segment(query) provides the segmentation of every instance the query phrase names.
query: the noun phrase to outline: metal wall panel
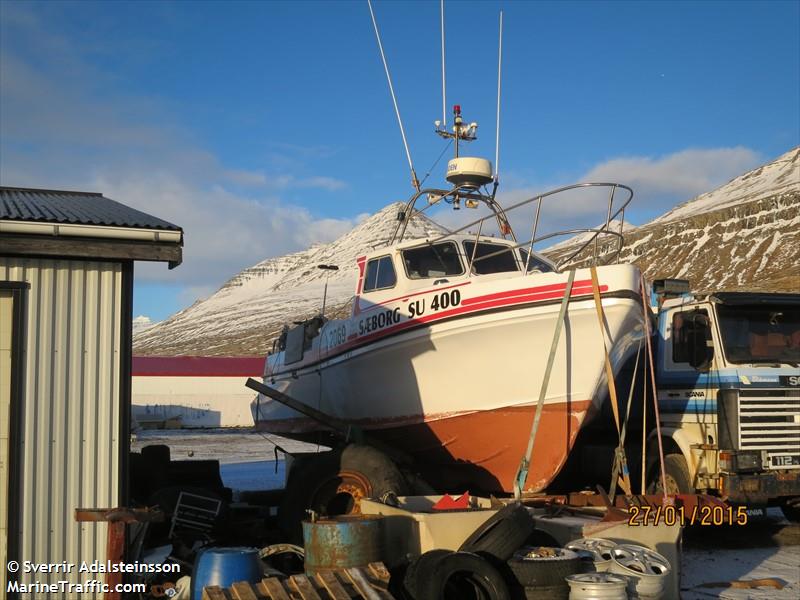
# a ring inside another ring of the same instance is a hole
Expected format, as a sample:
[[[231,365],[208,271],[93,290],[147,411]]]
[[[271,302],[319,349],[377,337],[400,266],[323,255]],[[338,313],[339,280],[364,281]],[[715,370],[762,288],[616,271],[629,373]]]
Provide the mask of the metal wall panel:
[[[25,400],[20,437],[22,444],[21,487],[18,558],[42,563],[68,562],[78,565],[83,561],[106,560],[106,523],[77,523],[74,519],[75,508],[112,507],[118,505],[120,486],[120,452],[125,446],[120,437],[120,339],[122,312],[122,265],[118,263],[6,257],[0,257],[0,280],[29,282],[25,378]],[[70,574],[19,574],[20,583],[67,580],[78,582],[105,578],[102,574],[78,573],[77,569]]]

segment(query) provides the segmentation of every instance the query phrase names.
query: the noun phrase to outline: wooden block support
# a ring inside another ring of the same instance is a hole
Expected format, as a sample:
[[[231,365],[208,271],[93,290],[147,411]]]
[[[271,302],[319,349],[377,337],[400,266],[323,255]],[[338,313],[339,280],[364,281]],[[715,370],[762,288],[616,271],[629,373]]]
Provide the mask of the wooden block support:
[[[305,575],[294,575],[285,580],[276,577],[266,578],[256,584],[244,582],[234,583],[229,589],[224,590],[217,586],[208,586],[203,590],[202,600],[350,600],[354,599],[371,600],[396,600],[388,590],[389,573],[383,563],[377,562],[362,568],[341,569],[321,572],[311,579]]]

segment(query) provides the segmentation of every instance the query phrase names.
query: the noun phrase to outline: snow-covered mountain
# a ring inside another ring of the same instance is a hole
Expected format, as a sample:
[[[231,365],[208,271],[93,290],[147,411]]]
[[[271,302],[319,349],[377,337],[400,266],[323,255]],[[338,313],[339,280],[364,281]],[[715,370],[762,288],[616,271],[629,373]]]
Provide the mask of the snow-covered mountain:
[[[691,217],[700,214],[747,203],[766,198],[800,190],[800,146],[787,152],[771,162],[735,178],[728,183],[710,192],[701,195],[685,203],[679,205],[653,221],[651,223],[663,223]]]
[[[800,292],[800,146],[767,164],[746,173],[718,188],[680,205],[648,223],[626,232],[620,261],[636,263],[649,278],[673,277],[689,279],[693,289],[700,291],[723,290],[777,291]],[[550,250],[549,254],[558,259],[577,247],[577,242],[572,242]],[[591,247],[583,252],[576,264],[588,264]],[[613,252],[617,247],[607,242],[601,244],[601,253]]]
[[[674,208],[651,222],[636,228],[625,223],[625,245],[619,260],[638,264],[649,278],[674,277],[688,278],[695,290],[734,289],[782,291],[800,291],[800,148],[795,148],[772,162],[747,173],[718,188]],[[214,295],[137,334],[134,339],[135,354],[264,355],[286,322],[306,318],[320,311],[325,280],[329,278],[326,315],[342,316],[348,309],[357,277],[356,258],[387,241],[397,225],[396,215],[403,205],[397,202],[386,207],[332,243],[316,245],[303,251],[262,261],[231,278]],[[410,223],[407,238],[420,238],[443,232],[439,226],[421,215]],[[546,250],[555,258],[568,255],[583,238],[583,234]],[[611,252],[617,246],[608,239],[600,244],[601,252]],[[340,271],[320,271],[318,264],[339,265]]]
[[[391,238],[397,223],[397,214],[405,206],[401,203],[392,203],[365,220],[347,234],[328,244],[317,244],[306,250],[265,260],[240,272],[223,285],[216,293],[135,336],[134,351],[137,355],[163,354],[168,355],[263,355],[285,322],[306,318],[320,311],[326,279],[328,283],[326,315],[335,315],[343,310],[354,293],[357,276],[356,258],[384,244]],[[420,214],[408,224],[406,239],[422,238],[445,232],[442,228]],[[339,271],[320,270],[319,264],[339,266]]]

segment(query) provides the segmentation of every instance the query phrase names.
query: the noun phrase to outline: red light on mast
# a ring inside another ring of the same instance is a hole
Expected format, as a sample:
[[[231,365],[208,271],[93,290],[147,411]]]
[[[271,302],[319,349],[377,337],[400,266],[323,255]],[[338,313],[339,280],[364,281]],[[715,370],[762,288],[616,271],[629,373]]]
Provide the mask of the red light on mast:
[[[461,109],[460,105],[454,105],[453,110],[454,114],[459,115],[460,115],[461,111]]]

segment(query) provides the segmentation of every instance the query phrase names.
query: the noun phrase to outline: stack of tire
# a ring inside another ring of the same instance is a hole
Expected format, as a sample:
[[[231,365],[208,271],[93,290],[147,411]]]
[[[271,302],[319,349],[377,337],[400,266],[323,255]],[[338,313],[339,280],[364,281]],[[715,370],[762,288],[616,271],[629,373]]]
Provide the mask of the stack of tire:
[[[499,511],[474,532],[461,546],[458,551],[434,550],[425,553],[409,565],[403,579],[402,593],[407,600],[525,600],[534,598],[544,600],[568,600],[569,588],[565,578],[580,571],[580,560],[575,552],[555,547],[524,547],[534,531],[534,523],[526,508],[518,504],[510,504]]]

